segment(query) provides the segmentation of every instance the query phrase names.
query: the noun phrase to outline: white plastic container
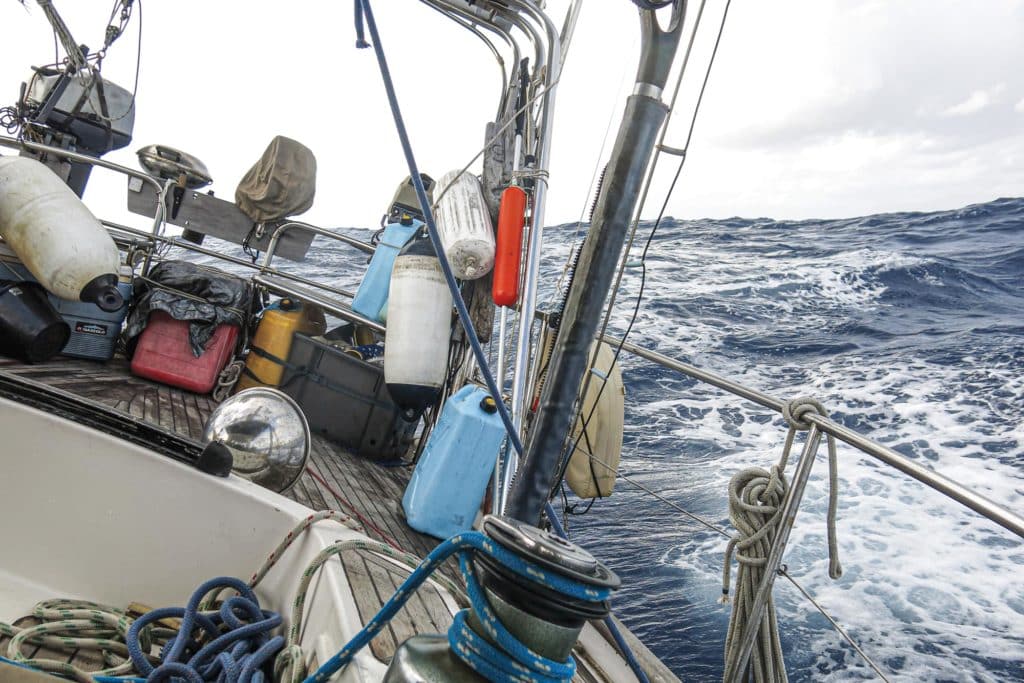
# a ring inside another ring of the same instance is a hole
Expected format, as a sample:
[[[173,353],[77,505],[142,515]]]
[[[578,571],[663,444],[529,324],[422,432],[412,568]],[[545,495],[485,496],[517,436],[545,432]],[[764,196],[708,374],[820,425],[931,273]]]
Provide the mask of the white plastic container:
[[[459,171],[453,171],[442,177],[434,191],[434,196],[439,198],[434,215],[444,251],[456,276],[464,280],[473,280],[484,276],[493,268],[495,256],[495,239],[493,225],[488,212],[479,180],[469,172],[458,176]]]
[[[439,263],[429,240],[420,240],[410,245],[395,261],[391,276],[388,303],[384,359],[385,380],[392,398],[400,407],[419,413],[436,399],[446,375],[450,339],[453,301]]]
[[[0,234],[32,274],[48,291],[63,299],[95,303],[108,312],[122,307],[123,299],[117,289],[119,266],[119,253],[116,245],[106,230],[68,186],[43,164],[33,159],[22,157],[0,157]]]

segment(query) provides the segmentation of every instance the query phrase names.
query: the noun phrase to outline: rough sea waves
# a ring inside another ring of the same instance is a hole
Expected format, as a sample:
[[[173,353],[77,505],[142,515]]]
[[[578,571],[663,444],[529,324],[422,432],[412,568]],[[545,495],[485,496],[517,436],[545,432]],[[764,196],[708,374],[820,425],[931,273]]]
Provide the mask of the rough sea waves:
[[[647,259],[647,290],[630,340],[786,399],[809,394],[821,400],[834,418],[1021,513],[1024,509],[1024,199],[1005,199],[952,211],[890,214],[845,220],[785,222],[762,219],[664,221]],[[839,546],[844,575],[835,583],[827,578],[825,523],[827,465],[822,445],[785,559],[790,573],[840,622],[894,681],[1024,681],[1024,546],[1007,531],[840,443]],[[588,515],[568,518],[573,537],[611,565],[625,580],[613,603],[617,613],[684,681],[720,681],[728,608],[720,604],[723,539],[621,480],[613,497],[597,502]],[[627,398],[623,474],[726,529],[728,478],[745,466],[767,467],[778,460],[786,428],[778,415],[624,354]],[[775,593],[790,681],[874,680],[874,674],[788,582],[778,581]],[[307,261],[294,267],[299,274],[355,288],[366,261],[349,248],[318,239]],[[547,229],[546,301],[576,239],[577,225]],[[628,268],[613,320],[619,334],[633,308],[640,270]]]
[[[1024,511],[1024,199],[1005,199],[952,211],[890,214],[844,220],[791,222],[737,219],[664,222],[653,242],[647,264],[647,289],[631,341],[786,399],[808,394],[821,400],[834,418],[1018,512]],[[1012,534],[849,447],[839,444],[839,544],[844,576],[828,580],[824,516],[827,497],[827,465],[822,447],[784,560],[791,574],[841,623],[893,680],[996,681],[1024,680],[1024,546]],[[686,681],[720,681],[728,609],[720,604],[723,540],[622,480],[612,498],[598,502],[587,516],[570,518],[574,536],[619,571],[626,585],[614,601],[618,614]],[[726,492],[731,475],[746,466],[767,467],[778,460],[786,430],[780,416],[635,358],[624,362],[627,403],[622,472],[688,510],[728,527]],[[873,680],[874,675],[797,590],[780,579],[775,591],[785,654],[791,681]],[[631,311],[639,269],[628,269],[614,317],[620,330]]]

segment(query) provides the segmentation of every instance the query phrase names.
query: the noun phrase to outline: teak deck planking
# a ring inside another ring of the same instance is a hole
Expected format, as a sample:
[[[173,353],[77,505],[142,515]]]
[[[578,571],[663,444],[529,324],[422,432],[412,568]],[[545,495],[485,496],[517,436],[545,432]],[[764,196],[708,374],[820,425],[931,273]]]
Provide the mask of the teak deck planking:
[[[306,471],[286,496],[314,510],[335,509],[371,523],[363,525],[367,535],[419,557],[424,557],[440,542],[407,526],[400,502],[412,472],[411,466],[387,466],[359,457],[320,436],[314,435],[308,466],[329,486],[324,486]],[[131,375],[127,361],[119,357],[105,363],[59,357],[46,363],[31,365],[0,357],[0,374],[21,377],[66,391],[201,443],[205,423],[218,404],[209,396],[196,394]],[[428,582],[369,645],[379,661],[389,662],[398,645],[414,633],[446,633],[456,606]],[[379,555],[359,550],[345,552],[341,557],[361,618],[364,622],[376,613],[409,573],[405,568]],[[49,655],[94,671],[97,666],[91,657],[72,653],[39,653],[40,657]],[[577,653],[581,663],[574,681],[597,681],[585,653]],[[441,570],[457,583],[462,583],[456,562],[450,559]],[[0,638],[0,655],[6,650],[5,639]]]

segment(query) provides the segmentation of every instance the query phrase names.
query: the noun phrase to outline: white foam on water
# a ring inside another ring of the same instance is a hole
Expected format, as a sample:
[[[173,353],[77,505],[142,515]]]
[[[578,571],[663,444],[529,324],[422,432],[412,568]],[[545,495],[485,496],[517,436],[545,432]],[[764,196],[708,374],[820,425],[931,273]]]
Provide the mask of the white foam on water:
[[[925,287],[942,284],[926,275],[927,257],[869,246],[821,257],[796,255],[786,248],[744,257],[722,257],[721,246],[672,239],[658,251],[672,256],[663,265],[648,263],[648,295],[632,341],[723,374],[781,397],[816,396],[832,412],[880,443],[912,453],[915,460],[1013,510],[1024,508],[1024,372],[1009,359],[969,357],[958,365],[936,364],[901,351],[849,352],[804,366],[773,357],[737,358],[719,355],[727,335],[743,334],[751,315],[808,330],[876,307],[886,288],[877,275],[905,268]],[[837,581],[828,580],[824,520],[827,498],[825,447],[821,448],[787,552],[789,571],[854,635],[873,659],[901,680],[997,680],[1001,665],[1018,663],[1024,654],[1024,588],[1020,582],[1024,552],[1012,534],[896,471],[839,444],[840,504],[838,534],[845,575]],[[769,467],[779,457],[786,429],[775,415],[764,425],[765,410],[703,386],[659,374],[658,391],[627,392],[627,429],[660,443],[715,444],[699,453],[700,466],[686,466],[684,477],[644,463],[644,443],[623,455],[625,468],[654,475],[646,482],[658,491],[721,501],[706,513],[715,523],[725,521],[725,491],[731,474],[747,466]],[[811,606],[782,582],[776,590],[783,636],[795,643],[804,671],[791,671],[794,680],[860,680],[874,676],[849,649],[838,665],[836,653],[845,648],[837,634],[822,625]],[[663,558],[699,583],[719,581],[724,540],[705,534],[685,539]],[[631,305],[621,305],[613,318],[622,329],[631,312]],[[626,277],[626,291],[636,291],[636,275]]]

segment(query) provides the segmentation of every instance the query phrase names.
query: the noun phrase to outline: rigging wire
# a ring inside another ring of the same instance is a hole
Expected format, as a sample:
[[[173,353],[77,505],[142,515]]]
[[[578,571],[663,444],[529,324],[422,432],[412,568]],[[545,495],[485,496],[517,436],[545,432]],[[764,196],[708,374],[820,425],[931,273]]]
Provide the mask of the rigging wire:
[[[588,216],[592,218],[607,166],[601,163],[605,150],[611,138],[611,132],[622,96],[628,86],[630,76],[627,60],[622,60],[623,66],[614,103],[610,109],[605,131],[595,161],[591,177],[588,185],[589,189],[574,228],[573,240],[570,244],[569,251],[570,256],[546,302],[549,306],[559,294],[568,272],[571,256],[575,251],[581,235],[584,231],[583,226],[584,218]],[[635,36],[629,52],[635,51],[638,40]]]
[[[798,583],[788,572],[788,568],[784,565],[778,571],[778,575],[787,579],[822,615],[833,627],[840,635],[861,657],[877,675],[880,678],[888,683],[890,680],[879,667],[859,646],[847,632],[806,590],[803,586]]]
[[[707,529],[718,534],[727,539],[731,539],[731,534],[720,526],[686,509],[638,481],[616,470],[589,452],[579,449],[593,462],[611,471],[619,478],[687,517]],[[820,603],[788,572],[788,568],[784,564],[777,573],[787,579],[835,629],[838,634],[854,649],[883,681],[889,682],[888,678],[879,667],[864,651],[853,638]]]
[[[36,69],[25,92],[31,92],[33,84],[41,72],[53,68],[63,68],[69,72],[69,76],[79,81],[83,89],[89,91],[100,78],[103,60],[109,47],[123,34],[131,19],[133,6],[138,3],[138,29],[133,87],[128,106],[120,115],[112,117],[106,114],[102,105],[91,113],[99,119],[109,124],[122,120],[134,111],[140,75],[142,42],[142,0],[115,0],[105,32],[104,45],[98,52],[83,56],[81,50],[76,45],[73,55],[70,51],[63,61],[59,57],[58,45],[63,44],[67,53],[68,45],[74,42],[69,30],[49,0],[40,0],[39,3],[50,22],[54,40],[55,57],[53,64]],[[10,134],[26,135],[31,138],[31,132],[26,129],[35,109],[24,98],[16,104],[0,109],[0,128],[4,128]],[[114,23],[120,7],[120,19]]]
[[[686,160],[685,153],[681,158],[671,185],[666,195],[658,217],[653,226],[647,240],[640,260],[641,272],[641,283],[629,323],[613,355],[611,364],[601,380],[594,403],[582,426],[582,433],[586,434],[590,423],[596,412],[598,398],[605,389],[611,372],[617,365],[623,347],[638,317],[646,282],[646,257],[653,238],[659,227]],[[644,207],[660,153],[660,149],[669,125],[670,118],[664,124],[655,158],[645,184],[644,192],[627,245],[624,249],[616,281],[613,287],[601,330],[597,338],[603,338],[607,329],[621,278],[628,261],[629,254],[639,223],[639,216]],[[688,147],[693,133],[703,97],[724,29],[731,0],[727,0],[712,53],[707,66],[699,95],[692,114],[686,143]],[[670,103],[670,117],[674,109],[683,78],[687,70],[695,38],[699,30],[706,2],[702,0],[695,21]],[[562,456],[561,473],[563,477],[573,453],[579,445],[566,443],[567,452]],[[590,387],[593,364],[586,377],[580,395],[586,395]],[[581,416],[577,413],[574,424]],[[578,410],[582,412],[582,402]]]
[[[645,242],[640,261],[641,272],[639,289],[629,323],[616,348],[611,366],[615,366],[638,317],[646,285],[646,259],[653,240],[664,218],[667,207],[683,170],[699,112],[724,30],[731,0],[727,0],[712,52],[692,115],[679,163],[657,217]],[[826,618],[836,631],[862,658],[883,681],[889,680],[874,662],[826,610],[783,568],[779,572]],[[694,514],[639,482],[616,471],[616,475],[699,524],[727,538],[732,536],[722,528]],[[672,101],[673,107],[698,28],[705,4],[702,0],[682,69],[679,75]],[[655,10],[672,5],[672,0],[657,2],[646,0],[633,0],[635,4],[643,9]],[[573,443],[571,453],[578,449],[587,456],[593,466],[594,462],[610,470],[614,469],[590,453],[580,448],[578,443]],[[596,402],[583,424],[582,433],[586,435],[588,426],[596,411]],[[624,252],[620,272],[626,267],[629,253],[628,247]],[[605,330],[611,314],[612,302],[610,302],[604,325]],[[605,374],[599,392],[607,386],[607,374]],[[653,165],[647,184],[648,188],[654,173]],[[563,471],[570,458],[566,457],[563,464]],[[634,234],[639,221],[638,217],[634,227]],[[642,211],[642,203],[637,215]],[[669,126],[666,120],[665,129]]]

